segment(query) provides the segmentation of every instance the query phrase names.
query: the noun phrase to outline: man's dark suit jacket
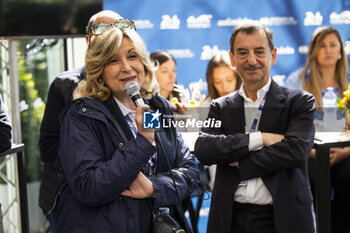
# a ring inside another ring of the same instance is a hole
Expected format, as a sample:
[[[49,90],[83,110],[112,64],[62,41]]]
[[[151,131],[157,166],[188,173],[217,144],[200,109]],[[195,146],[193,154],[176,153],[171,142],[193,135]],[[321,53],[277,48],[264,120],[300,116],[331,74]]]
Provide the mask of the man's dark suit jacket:
[[[217,129],[211,128],[204,129],[197,140],[195,146],[195,154],[201,162],[208,165],[217,164],[216,178],[212,196],[207,233],[231,233],[231,227],[234,196],[235,191],[240,181],[258,177],[261,177],[272,196],[274,207],[274,220],[277,233],[315,233],[312,209],[312,196],[308,179],[307,168],[307,162],[313,145],[314,133],[314,98],[306,92],[294,89],[289,89],[279,86],[272,80],[259,125],[258,131],[283,134],[285,138],[280,142],[256,151],[248,151],[249,135],[245,133],[244,99],[239,95],[238,91],[213,101],[207,117],[222,121],[222,127]],[[239,164],[239,168],[226,165],[237,160]]]

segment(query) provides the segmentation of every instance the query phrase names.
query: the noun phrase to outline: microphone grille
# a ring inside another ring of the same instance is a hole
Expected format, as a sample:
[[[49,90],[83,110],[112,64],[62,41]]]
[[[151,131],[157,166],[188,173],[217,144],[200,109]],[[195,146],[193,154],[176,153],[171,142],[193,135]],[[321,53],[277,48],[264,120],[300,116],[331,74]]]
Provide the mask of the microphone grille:
[[[140,88],[139,87],[138,83],[135,81],[131,81],[127,83],[126,83],[124,87],[124,90],[127,95],[130,96],[130,97],[135,95],[135,94],[139,93]]]

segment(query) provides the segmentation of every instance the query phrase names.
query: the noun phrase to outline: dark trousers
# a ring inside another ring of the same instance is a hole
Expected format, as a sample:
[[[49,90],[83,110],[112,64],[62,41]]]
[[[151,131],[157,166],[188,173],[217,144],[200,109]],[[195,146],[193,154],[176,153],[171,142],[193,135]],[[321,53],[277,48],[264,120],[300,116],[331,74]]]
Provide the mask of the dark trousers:
[[[332,233],[350,233],[350,157],[347,158],[331,168],[331,186],[332,190],[331,197],[331,219]],[[309,169],[309,173],[310,183],[312,191],[314,198],[314,202],[317,198],[315,195],[315,181],[316,183],[315,170],[316,168],[314,160],[310,159],[308,167]]]
[[[276,233],[274,224],[273,211],[273,205],[265,205],[245,204],[234,202],[233,211],[232,222],[231,233]]]

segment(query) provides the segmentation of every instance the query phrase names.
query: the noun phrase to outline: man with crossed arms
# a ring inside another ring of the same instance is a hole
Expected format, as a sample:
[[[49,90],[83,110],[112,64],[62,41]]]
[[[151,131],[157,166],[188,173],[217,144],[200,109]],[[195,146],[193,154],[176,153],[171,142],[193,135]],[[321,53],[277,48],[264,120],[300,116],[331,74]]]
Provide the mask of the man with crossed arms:
[[[270,69],[276,62],[276,48],[274,48],[272,32],[257,22],[252,21],[236,27],[231,35],[230,44],[230,56],[232,65],[236,67],[243,81],[241,88],[232,94],[214,100],[211,105],[208,117],[222,122],[222,128],[207,128],[200,134],[195,146],[195,154],[201,162],[208,165],[217,164],[217,172],[213,191],[207,233],[310,233],[315,232],[312,198],[307,172],[307,161],[313,145],[314,129],[314,98],[309,93],[279,86],[270,78]]]

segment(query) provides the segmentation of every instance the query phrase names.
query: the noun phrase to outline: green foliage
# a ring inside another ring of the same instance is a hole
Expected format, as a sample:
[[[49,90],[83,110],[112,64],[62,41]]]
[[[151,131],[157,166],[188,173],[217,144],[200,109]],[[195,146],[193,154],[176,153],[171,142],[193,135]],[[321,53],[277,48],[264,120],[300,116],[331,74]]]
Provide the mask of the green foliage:
[[[45,107],[44,103],[42,103],[41,99],[38,95],[38,92],[32,73],[28,72],[23,58],[18,58],[18,72],[20,87],[20,100],[21,118],[22,140],[25,145],[26,168],[28,181],[36,181],[41,179],[41,175],[42,167],[40,159],[39,149],[38,147],[40,126],[44,111]]]

